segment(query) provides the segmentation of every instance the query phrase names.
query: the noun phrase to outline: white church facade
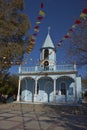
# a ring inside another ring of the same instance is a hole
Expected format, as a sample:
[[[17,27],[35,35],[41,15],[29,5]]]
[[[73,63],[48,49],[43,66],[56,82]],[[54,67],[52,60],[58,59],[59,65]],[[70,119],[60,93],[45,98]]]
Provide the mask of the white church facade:
[[[20,66],[19,69],[19,77],[18,92],[17,99],[18,103],[20,101],[38,103],[72,103],[77,102],[82,98],[81,89],[81,78],[77,73],[77,68],[75,64],[67,65],[57,65],[56,62],[56,53],[54,45],[50,36],[49,31],[43,45],[41,49],[40,50],[40,61],[41,61],[39,65],[34,67],[28,67]]]

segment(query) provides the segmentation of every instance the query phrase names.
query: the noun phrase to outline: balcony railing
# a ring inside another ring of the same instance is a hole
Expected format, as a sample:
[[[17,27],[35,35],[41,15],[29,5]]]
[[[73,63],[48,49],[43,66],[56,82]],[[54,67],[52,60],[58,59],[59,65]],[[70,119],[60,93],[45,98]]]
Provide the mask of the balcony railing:
[[[41,66],[30,67],[26,67],[20,66],[19,69],[19,73],[33,73],[37,72],[35,73],[42,72],[63,72],[76,71],[76,65],[75,64],[73,65],[59,65],[49,66],[45,67]]]

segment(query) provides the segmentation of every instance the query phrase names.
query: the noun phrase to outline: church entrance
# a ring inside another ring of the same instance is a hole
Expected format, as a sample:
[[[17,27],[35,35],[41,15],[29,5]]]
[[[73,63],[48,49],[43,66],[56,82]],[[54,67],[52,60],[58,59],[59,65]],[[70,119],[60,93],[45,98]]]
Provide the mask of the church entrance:
[[[49,77],[43,77],[38,80],[39,87],[38,98],[38,102],[44,102],[45,103],[54,101],[53,100],[54,89],[53,84],[53,79]]]
[[[61,85],[61,91],[62,99],[63,97],[66,102],[67,100],[67,90],[65,82],[62,82]]]

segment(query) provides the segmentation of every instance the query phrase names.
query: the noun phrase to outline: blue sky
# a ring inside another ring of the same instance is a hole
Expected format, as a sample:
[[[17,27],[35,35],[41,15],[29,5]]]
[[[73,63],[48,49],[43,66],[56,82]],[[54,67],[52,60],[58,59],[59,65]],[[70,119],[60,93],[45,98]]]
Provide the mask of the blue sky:
[[[28,16],[31,24],[31,29],[30,27],[29,33],[32,34],[34,33],[34,28],[36,24],[34,23],[37,21],[38,13],[40,9],[40,4],[43,3],[44,3],[44,10],[46,15],[42,21],[42,23],[40,25],[40,30],[36,38],[35,46],[33,50],[26,61],[29,66],[33,66],[38,62],[40,54],[40,52],[39,50],[42,46],[46,37],[48,30],[49,25],[51,27],[50,34],[54,44],[55,45],[62,39],[71,28],[77,18],[78,20],[81,13],[84,8],[87,8],[87,0],[23,0],[25,1],[25,5],[24,14],[25,12]],[[70,41],[71,40],[66,40],[62,43],[61,47],[58,48],[57,53],[57,64],[61,64],[65,62],[67,50],[67,47]],[[11,69],[12,73],[17,72],[17,67],[15,67]],[[32,57],[32,61],[31,59]]]

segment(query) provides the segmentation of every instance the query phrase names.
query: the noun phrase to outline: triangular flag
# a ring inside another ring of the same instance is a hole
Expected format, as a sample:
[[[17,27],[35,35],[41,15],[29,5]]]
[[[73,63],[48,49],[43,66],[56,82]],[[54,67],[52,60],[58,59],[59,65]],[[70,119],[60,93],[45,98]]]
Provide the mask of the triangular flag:
[[[41,3],[41,8],[44,8],[44,5],[45,4]]]
[[[76,20],[75,23],[76,24],[80,24],[82,22],[80,20]]]
[[[87,14],[87,9],[86,7],[83,11],[83,13]]]
[[[72,24],[72,28],[75,28],[76,27],[75,23],[73,26]]]
[[[34,33],[33,36],[37,36],[37,33]]]
[[[67,36],[70,36],[70,33],[68,31]]]
[[[73,29],[68,30],[71,32],[73,32]]]
[[[35,32],[39,32],[39,29],[34,29]]]
[[[38,20],[42,20],[44,18],[42,16],[38,16]]]
[[[64,38],[68,38],[71,37],[67,35],[65,36],[64,37]]]
[[[39,26],[36,26],[33,28],[38,29],[39,29]]]
[[[39,11],[39,15],[40,15],[44,17],[45,16],[45,12],[41,10]]]
[[[80,16],[81,18],[86,19],[87,15],[87,14],[83,13],[81,13]]]
[[[37,21],[36,24],[41,24],[41,22],[39,21]]]
[[[57,46],[61,46],[61,42],[60,41],[57,45]]]

